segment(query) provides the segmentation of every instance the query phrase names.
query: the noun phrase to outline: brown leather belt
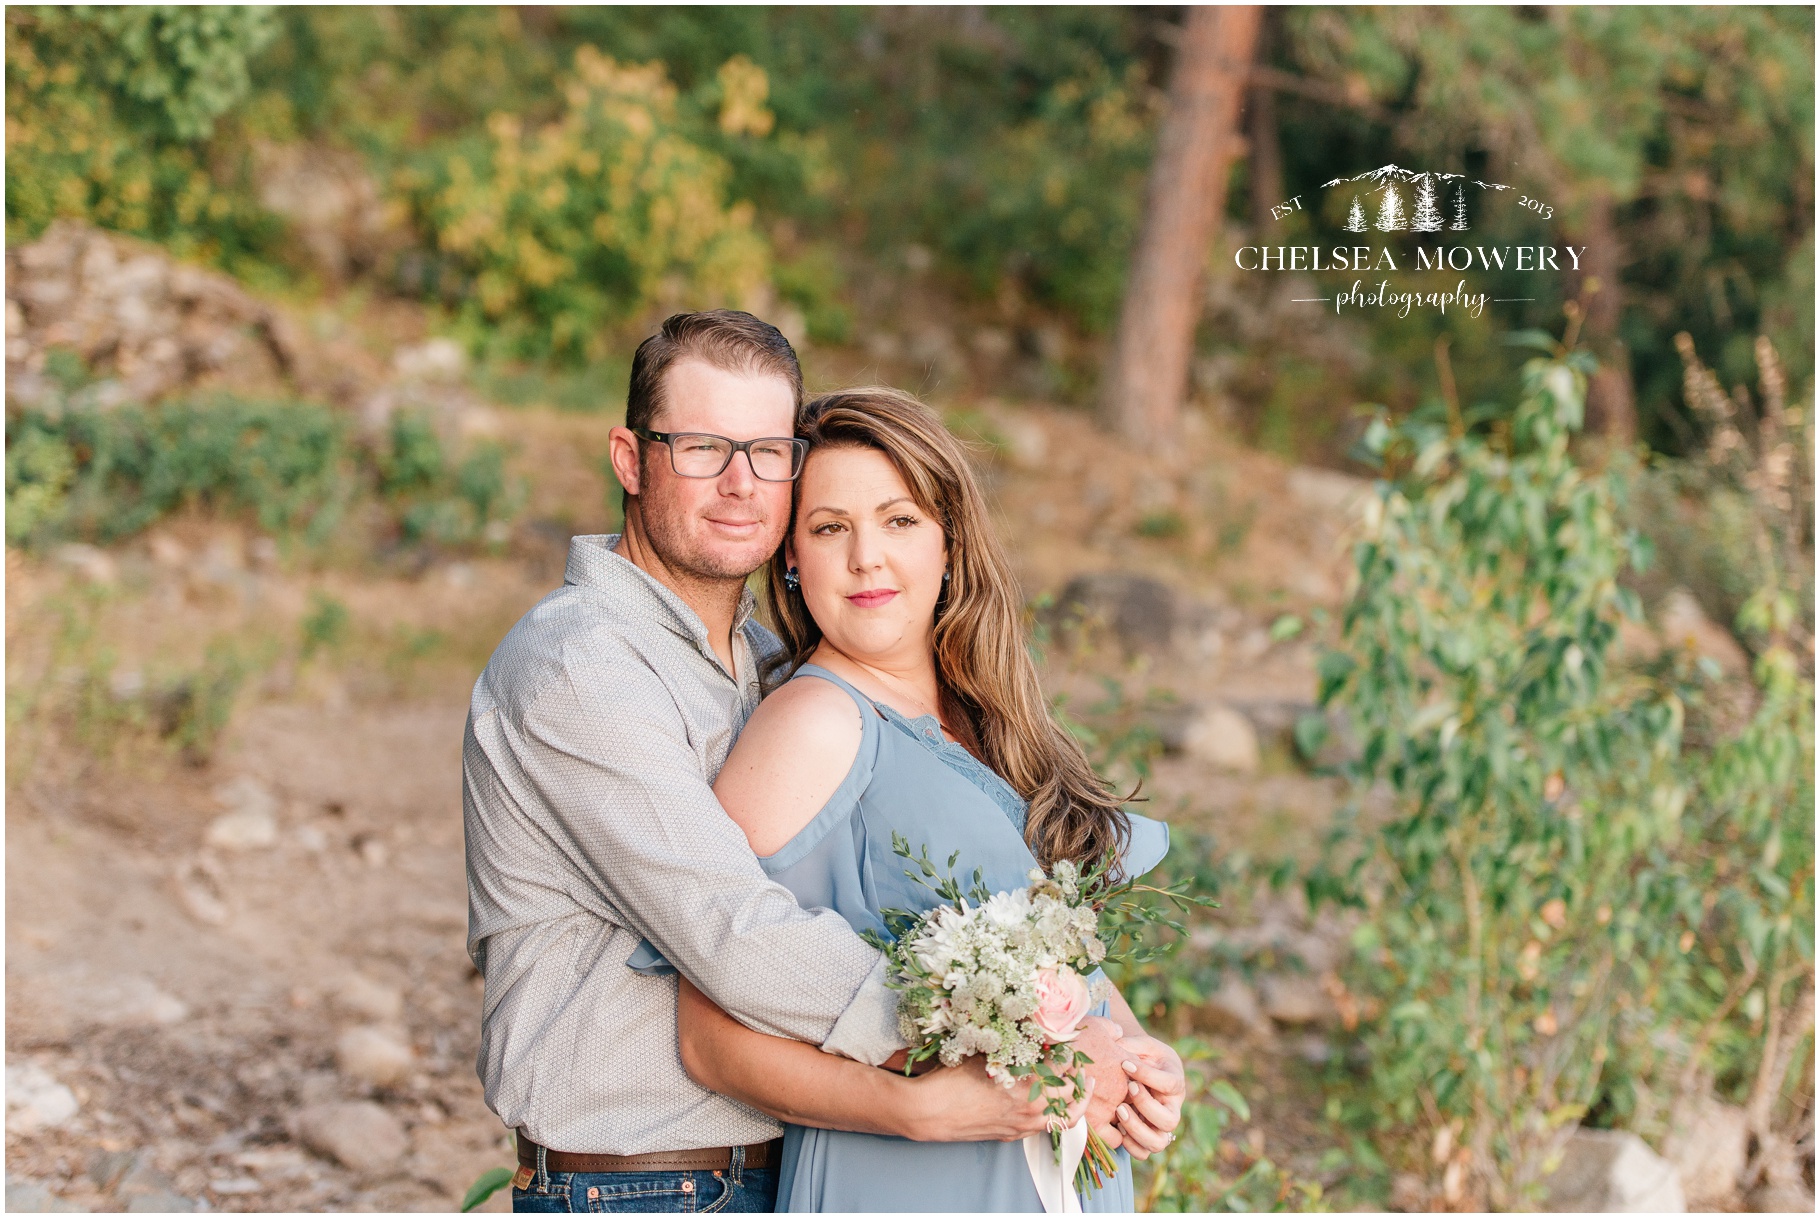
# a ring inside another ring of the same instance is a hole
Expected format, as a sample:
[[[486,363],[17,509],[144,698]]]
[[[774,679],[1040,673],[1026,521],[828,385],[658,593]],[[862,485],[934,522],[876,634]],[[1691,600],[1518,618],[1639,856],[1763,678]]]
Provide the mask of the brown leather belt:
[[[626,1155],[574,1153],[544,1150],[544,1167],[546,1171],[568,1173],[597,1173],[671,1171],[717,1171],[731,1169],[733,1147],[715,1147],[699,1149]],[[782,1143],[781,1138],[745,1146],[743,1167],[751,1169],[775,1168],[780,1164]],[[536,1169],[540,1147],[520,1130],[516,1136],[518,1162],[521,1168]]]

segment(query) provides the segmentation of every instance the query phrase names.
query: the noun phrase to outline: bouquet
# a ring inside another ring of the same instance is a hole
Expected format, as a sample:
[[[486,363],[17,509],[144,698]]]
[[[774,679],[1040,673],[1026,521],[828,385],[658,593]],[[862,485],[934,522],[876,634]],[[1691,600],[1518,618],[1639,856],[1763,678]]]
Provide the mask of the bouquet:
[[[1157,893],[1180,904],[1212,905],[1176,890],[1113,881],[1114,859],[1110,855],[1085,869],[1070,861],[1057,862],[1051,875],[1032,868],[1027,888],[989,894],[975,870],[971,887],[964,891],[951,875],[939,875],[926,850],[914,856],[906,839],[894,833],[894,852],[914,865],[906,874],[947,902],[920,914],[895,909],[883,911],[890,938],[873,933],[867,937],[886,954],[892,987],[901,991],[898,1008],[901,1031],[910,1045],[906,1070],[931,1057],[950,1067],[977,1053],[986,1056],[988,1074],[1008,1087],[1029,1078],[1031,1100],[1048,1089],[1047,1110],[1056,1118],[1043,1153],[1054,1167],[1040,1171],[1032,1138],[1025,1145],[1046,1206],[1071,1176],[1076,1191],[1100,1185],[1116,1171],[1116,1162],[1102,1140],[1081,1122],[1066,1129],[1066,1108],[1084,1095],[1084,1080],[1074,1069],[1092,1060],[1071,1046],[1089,1009],[1111,991],[1104,977],[1090,984],[1088,976],[1110,958],[1108,940],[1118,945],[1133,939],[1133,924],[1158,923],[1180,930],[1151,905],[1119,900],[1139,892]],[[1110,933],[1102,933],[1102,914],[1115,919]],[[1127,959],[1142,959],[1145,953],[1120,954]],[[958,852],[947,861],[951,873]]]

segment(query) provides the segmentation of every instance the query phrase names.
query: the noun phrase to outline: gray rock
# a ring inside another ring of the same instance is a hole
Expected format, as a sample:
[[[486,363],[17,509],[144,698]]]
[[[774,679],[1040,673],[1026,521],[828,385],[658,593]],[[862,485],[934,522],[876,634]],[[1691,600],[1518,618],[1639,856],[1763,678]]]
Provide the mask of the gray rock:
[[[348,1010],[380,1022],[394,1021],[402,1016],[404,1003],[401,993],[396,989],[357,973],[345,977],[335,993],[336,1001]]]
[[[1628,1213],[1686,1213],[1685,1199],[1676,1169],[1631,1132],[1576,1129],[1565,1146],[1561,1165],[1548,1180],[1546,1209],[1556,1212]]]
[[[75,572],[91,583],[112,584],[117,576],[117,567],[112,556],[95,546],[81,543],[70,543],[57,547],[51,556],[58,564]]]
[[[1053,612],[1054,621],[1063,633],[1095,625],[1106,630],[1125,651],[1163,652],[1173,648],[1183,615],[1176,592],[1167,585],[1149,577],[1123,572],[1103,572],[1078,576],[1067,584],[1057,598]]]
[[[1735,1197],[1748,1157],[1748,1118],[1743,1108],[1722,1103],[1710,1095],[1703,1095],[1688,1104],[1677,1107],[1672,1132],[1663,1145],[1663,1156],[1676,1167],[1688,1205],[1697,1210],[1726,1208]]]
[[[310,1149],[356,1172],[374,1176],[396,1167],[404,1157],[409,1144],[403,1127],[393,1115],[378,1104],[369,1102],[318,1104],[298,1113],[297,1124],[300,1140]]]
[[[1349,518],[1355,515],[1372,491],[1373,483],[1369,480],[1339,472],[1315,467],[1299,466],[1289,469],[1285,484],[1290,496],[1306,508],[1332,516]]]
[[[65,1200],[57,1195],[47,1184],[24,1177],[16,1177],[9,1174],[5,1179],[5,1207],[8,1212],[89,1212],[87,1208]]]
[[[1802,1182],[1793,1180],[1777,1180],[1765,1183],[1752,1191],[1747,1199],[1746,1208],[1747,1212],[1768,1213],[1780,1212],[1795,1213],[1814,1213],[1816,1204],[1815,1193]]]
[[[403,1080],[415,1063],[415,1055],[410,1045],[395,1032],[375,1026],[362,1026],[349,1029],[338,1038],[336,1046],[336,1059],[339,1069],[348,1077],[377,1086],[388,1086]]]
[[[6,1128],[8,1133],[27,1134],[64,1125],[76,1114],[80,1106],[73,1092],[37,1063],[27,1061],[7,1066],[5,1072]]]
[[[419,345],[399,348],[393,355],[393,368],[401,379],[447,383],[460,382],[467,369],[467,356],[460,344],[448,338],[433,338]]]
[[[1692,593],[1683,588],[1675,588],[1665,596],[1660,611],[1660,626],[1668,646],[1687,649],[1698,656],[1711,659],[1724,671],[1734,674],[1749,671],[1749,658],[1730,632],[1712,622]]]
[[[131,1151],[98,1151],[88,1163],[87,1174],[92,1183],[103,1191],[112,1191],[122,1179],[138,1162],[138,1153]]]
[[[123,1177],[115,1190],[115,1198],[123,1204],[125,1212],[144,1213],[194,1212],[197,1208],[193,1200],[178,1194],[168,1176],[143,1161],[137,1161]]]
[[[1260,768],[1261,754],[1258,736],[1250,720],[1233,708],[1218,704],[1202,707],[1185,727],[1182,736],[1182,750],[1186,755],[1231,773],[1254,774]]]
[[[1332,1015],[1332,1001],[1315,977],[1296,974],[1285,974],[1264,978],[1260,985],[1263,1012],[1278,1023],[1295,1026],[1317,1023]]]
[[[1269,1036],[1271,1027],[1253,987],[1241,977],[1229,974],[1224,976],[1219,989],[1209,996],[1202,1009],[1204,1016],[1218,1031],[1258,1036]]]

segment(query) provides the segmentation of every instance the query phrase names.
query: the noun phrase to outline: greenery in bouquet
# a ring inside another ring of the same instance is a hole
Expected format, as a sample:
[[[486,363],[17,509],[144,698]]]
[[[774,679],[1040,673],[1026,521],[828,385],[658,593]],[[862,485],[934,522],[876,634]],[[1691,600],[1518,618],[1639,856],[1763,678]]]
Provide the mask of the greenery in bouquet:
[[[894,852],[914,865],[904,873],[946,902],[922,913],[893,908],[882,912],[889,936],[871,932],[867,938],[888,955],[892,987],[902,991],[898,1007],[901,1030],[910,1046],[905,1070],[933,1058],[946,1067],[983,1053],[989,1075],[1008,1087],[1029,1079],[1031,1100],[1047,1093],[1048,1110],[1059,1122],[1052,1136],[1058,1149],[1068,1106],[1086,1095],[1078,1068],[1093,1062],[1072,1044],[1091,1006],[1110,992],[1110,982],[1089,976],[1109,959],[1138,949],[1137,928],[1152,923],[1174,926],[1158,902],[1131,899],[1142,893],[1184,906],[1212,904],[1179,888],[1157,888],[1120,876],[1113,853],[1084,868],[1069,860],[1058,861],[1050,874],[1031,868],[1027,888],[992,893],[977,868],[965,889],[951,874],[960,854],[950,855],[944,874],[929,857],[927,846],[914,855],[906,838],[893,833]],[[1117,1170],[1109,1149],[1091,1130],[1075,1181],[1077,1190],[1100,1185]]]

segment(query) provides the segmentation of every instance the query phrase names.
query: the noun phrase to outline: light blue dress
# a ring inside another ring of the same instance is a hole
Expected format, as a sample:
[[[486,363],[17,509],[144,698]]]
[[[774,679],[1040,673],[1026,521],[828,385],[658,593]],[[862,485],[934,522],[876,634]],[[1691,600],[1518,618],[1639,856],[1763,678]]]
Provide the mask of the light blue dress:
[[[840,677],[815,665],[803,665],[793,679],[824,679],[846,690],[862,711],[862,740],[850,772],[814,819],[776,853],[760,861],[770,875],[795,893],[803,906],[834,909],[859,930],[885,930],[879,911],[892,907],[920,912],[939,903],[936,895],[904,876],[905,862],[892,853],[893,831],[940,863],[959,850],[953,874],[967,883],[976,867],[992,892],[1023,887],[1035,860],[1022,838],[1026,804],[1006,782],[957,743],[946,740],[934,716],[909,719],[872,701]],[[930,1143],[885,1136],[786,1126],[777,1208],[779,1212],[1040,1212],[1042,1208],[1019,1142]],[[1134,815],[1125,869],[1135,876],[1156,866],[1168,849],[1168,830],[1163,823]],[[1119,1150],[1117,1176],[1082,1199],[1087,1212],[1130,1212],[1133,1208],[1132,1172],[1125,1151]],[[1092,1013],[1106,1015],[1108,1003],[1100,1003]]]

